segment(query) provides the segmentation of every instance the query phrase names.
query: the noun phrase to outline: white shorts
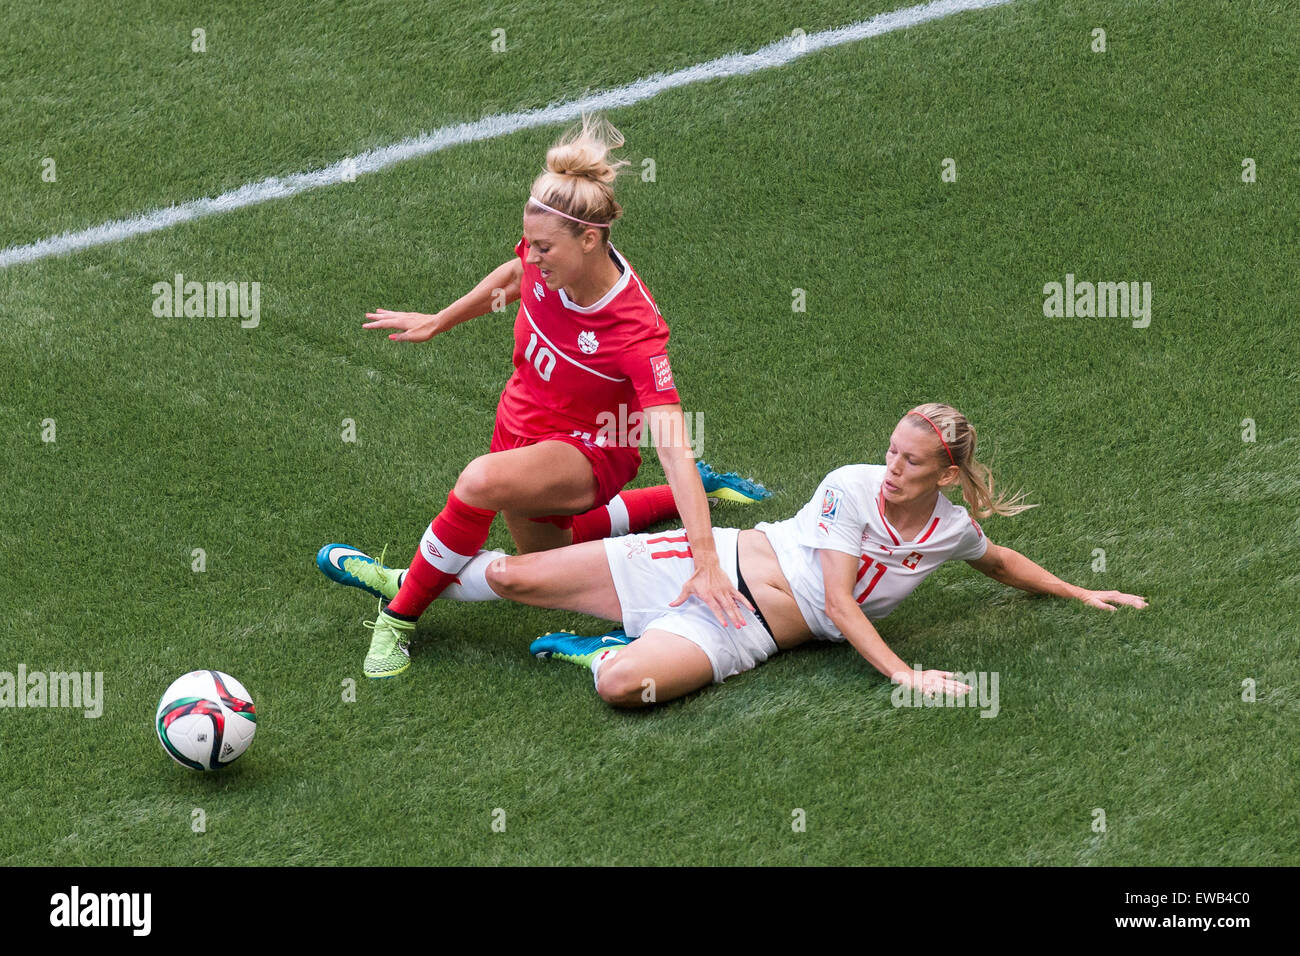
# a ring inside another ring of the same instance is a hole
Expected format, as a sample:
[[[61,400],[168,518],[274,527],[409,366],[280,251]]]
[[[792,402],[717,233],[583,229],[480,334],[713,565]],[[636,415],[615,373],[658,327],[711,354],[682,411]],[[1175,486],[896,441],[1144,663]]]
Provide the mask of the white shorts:
[[[684,529],[648,534],[635,534],[605,539],[606,556],[622,611],[624,628],[631,637],[637,637],[654,628],[682,636],[699,646],[710,660],[715,684],[751,669],[777,651],[776,642],[751,611],[738,605],[745,627],[721,626],[713,612],[696,596],[677,608],[670,607],[695,569]],[[720,565],[734,586],[737,582],[737,557],[738,529],[712,529]]]

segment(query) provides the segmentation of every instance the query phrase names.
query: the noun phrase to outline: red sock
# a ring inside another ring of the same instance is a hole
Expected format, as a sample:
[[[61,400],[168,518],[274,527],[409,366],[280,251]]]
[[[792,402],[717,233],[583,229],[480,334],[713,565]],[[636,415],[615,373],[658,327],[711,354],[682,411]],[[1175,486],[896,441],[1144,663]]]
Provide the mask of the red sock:
[[[611,519],[608,505],[599,507],[580,515],[574,516],[572,526],[572,540],[574,544],[589,541],[602,539],[611,536]]]
[[[609,536],[641,531],[658,522],[679,516],[670,487],[666,484],[642,489],[625,489],[607,505],[575,517],[572,528],[574,543],[599,539]]]
[[[630,532],[639,532],[658,522],[678,517],[678,511],[669,484],[620,492],[627,511]]]
[[[495,512],[467,505],[452,492],[448,494],[447,504],[426,530],[398,593],[388,606],[389,611],[402,617],[414,619],[424,612],[486,542]]]

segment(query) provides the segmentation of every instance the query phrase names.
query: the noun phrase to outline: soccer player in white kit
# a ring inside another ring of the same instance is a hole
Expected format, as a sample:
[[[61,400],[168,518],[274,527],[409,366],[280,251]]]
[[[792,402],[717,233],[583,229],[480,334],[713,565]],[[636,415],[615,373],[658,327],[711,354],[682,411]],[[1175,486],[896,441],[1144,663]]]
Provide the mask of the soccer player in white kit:
[[[622,621],[631,643],[556,634],[533,643],[534,654],[590,664],[600,696],[613,706],[638,707],[670,700],[753,668],[779,650],[787,650],[811,640],[847,641],[883,675],[927,693],[961,696],[971,688],[943,670],[915,671],[884,643],[872,622],[886,616],[943,562],[961,560],[993,579],[1027,591],[1077,599],[1090,606],[1113,611],[1119,605],[1146,608],[1144,598],[1111,590],[1089,590],[1063,581],[1014,550],[992,544],[967,508],[953,504],[942,491],[959,484],[966,504],[981,517],[1014,514],[1029,507],[1016,496],[995,496],[991,472],[975,458],[975,431],[963,414],[950,406],[931,402],[908,411],[892,432],[884,465],[852,464],[832,471],[795,517],[745,530],[713,529],[723,567],[757,611],[742,610],[746,625],[732,628],[697,601],[675,604],[682,582],[690,573],[690,550],[681,531],[631,535],[535,555],[496,558],[485,566],[486,583],[499,595],[525,604],[568,609]]]
[[[736,627],[699,599],[681,597],[683,584],[693,573],[692,549],[684,530],[635,534],[519,556],[481,550],[461,572],[457,600],[485,600],[500,597],[535,606],[575,611],[622,622],[626,633],[581,637],[558,632],[533,641],[534,654],[591,666],[599,696],[614,706],[634,708],[671,700],[756,667],[770,656],[812,640],[847,641],[879,672],[922,693],[961,696],[972,689],[944,670],[915,671],[884,643],[872,622],[886,616],[943,562],[961,560],[997,581],[1026,591],[1077,599],[1090,606],[1113,611],[1119,605],[1146,608],[1144,598],[1112,590],[1090,590],[1063,581],[1018,552],[990,543],[968,508],[978,516],[1013,515],[1029,507],[1016,496],[995,495],[991,472],[975,456],[976,434],[966,417],[949,405],[931,403],[912,408],[893,429],[884,465],[853,464],[831,471],[795,517],[745,530],[713,528],[715,550],[724,572],[753,609],[736,603],[744,625]],[[967,508],[952,503],[943,491],[959,484]]]

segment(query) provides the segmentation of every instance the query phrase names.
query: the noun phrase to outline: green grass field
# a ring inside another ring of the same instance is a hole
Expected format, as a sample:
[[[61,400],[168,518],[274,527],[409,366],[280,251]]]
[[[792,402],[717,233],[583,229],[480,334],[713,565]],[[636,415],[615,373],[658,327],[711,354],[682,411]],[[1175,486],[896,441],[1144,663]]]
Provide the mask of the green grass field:
[[[754,75],[687,86],[607,114],[628,140],[614,241],[644,277],[673,329],[673,366],[689,412],[704,413],[706,460],[763,480],[776,494],[760,506],[715,511],[715,522],[744,526],[793,514],[833,466],[882,460],[891,427],[913,403],[947,400],[970,415],[1001,484],[1025,488],[1039,509],[983,523],[988,535],[1075,583],[1142,593],[1152,606],[1112,615],[1007,589],[961,565],[941,569],[879,629],[909,663],[1000,674],[1001,710],[893,708],[889,683],[846,645],[790,652],[735,680],[647,713],[615,713],[593,694],[589,673],[531,659],[527,642],[546,630],[599,626],[590,618],[505,605],[436,604],[422,620],[410,670],[396,681],[368,682],[360,674],[374,602],[324,581],[312,563],[320,544],[342,540],[406,560],[464,464],[488,448],[496,397],[510,370],[511,317],[487,316],[416,347],[359,328],[369,308],[441,309],[511,255],[529,185],[560,125],[463,145],[330,187],[60,257],[0,269],[0,601],[0,671],[102,671],[104,714],[0,707],[0,862],[8,864],[564,864],[1293,865],[1298,864],[1300,468],[1295,63],[1300,23],[1279,0],[1016,2],[833,48]],[[805,4],[797,22],[774,0],[708,5],[669,17],[652,5],[514,4],[282,3],[250,16],[241,5],[134,4],[134,11],[70,0],[35,12],[0,5],[0,79],[7,130],[0,156],[0,249],[323,165],[436,127],[560,101],[895,8],[908,0]],[[219,775],[184,772],[162,752],[151,725],[159,694],[181,672],[221,668],[249,686],[261,718],[252,750]],[[262,283],[260,326],[245,330],[237,318],[155,318],[151,286],[174,276]],[[1044,317],[1043,285],[1077,278],[1151,282],[1152,320]],[[651,453],[636,484],[663,480]],[[190,52],[194,27],[206,29],[207,53]],[[506,52],[490,52],[493,29],[506,30]],[[510,547],[499,521],[489,546]]]

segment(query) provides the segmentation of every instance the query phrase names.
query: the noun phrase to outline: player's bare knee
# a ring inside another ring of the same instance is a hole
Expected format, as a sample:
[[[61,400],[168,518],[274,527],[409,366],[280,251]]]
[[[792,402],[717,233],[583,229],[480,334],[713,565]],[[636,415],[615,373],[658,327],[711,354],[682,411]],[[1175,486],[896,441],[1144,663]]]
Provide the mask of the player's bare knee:
[[[506,599],[512,599],[516,596],[514,589],[517,577],[511,566],[512,557],[505,556],[494,559],[485,570],[485,578],[490,588],[499,596]]]
[[[643,699],[643,690],[646,679],[633,665],[620,662],[616,656],[601,667],[597,682],[597,691],[600,697],[612,706],[629,708],[645,706],[648,701]]]
[[[486,580],[493,591],[502,598],[519,601],[525,600],[536,587],[535,575],[532,570],[537,561],[527,556],[506,556],[493,560],[488,566],[485,573]]]
[[[491,455],[483,455],[471,461],[462,471],[456,482],[454,489],[456,496],[465,503],[475,507],[486,508],[496,508],[503,490],[497,473],[498,469]]]

